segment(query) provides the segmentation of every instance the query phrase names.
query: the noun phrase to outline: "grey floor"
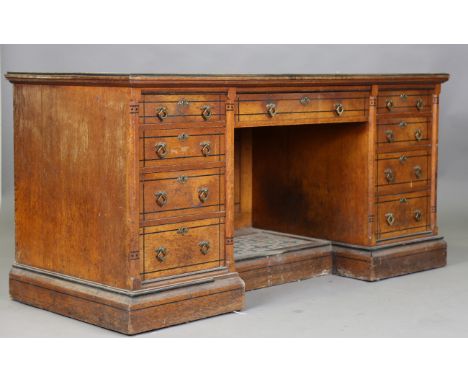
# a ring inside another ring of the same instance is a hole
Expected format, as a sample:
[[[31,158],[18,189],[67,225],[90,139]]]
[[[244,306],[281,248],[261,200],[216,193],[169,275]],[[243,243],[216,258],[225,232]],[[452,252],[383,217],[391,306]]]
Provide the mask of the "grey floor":
[[[245,311],[223,315],[144,334],[136,337],[467,337],[468,332],[468,202],[465,195],[468,188],[465,183],[440,183],[439,194],[439,225],[449,244],[449,257],[447,267],[373,283],[369,283],[335,276],[324,276],[299,282],[248,292],[246,297],[247,305]],[[8,271],[14,257],[14,239],[12,223],[12,200],[7,197],[2,200],[0,243],[0,337],[120,337],[121,335],[104,329],[11,301],[8,296]]]

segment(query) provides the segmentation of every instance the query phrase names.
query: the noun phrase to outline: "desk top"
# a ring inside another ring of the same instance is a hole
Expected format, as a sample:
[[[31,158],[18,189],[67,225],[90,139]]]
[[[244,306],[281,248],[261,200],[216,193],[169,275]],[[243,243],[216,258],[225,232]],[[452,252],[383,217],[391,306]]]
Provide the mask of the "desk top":
[[[96,73],[62,73],[8,72],[5,76],[12,83],[68,84],[104,85],[123,86],[165,86],[169,85],[182,86],[235,86],[239,87],[246,86],[261,86],[302,85],[317,85],[336,84],[363,85],[393,83],[443,83],[449,79],[449,73],[411,73],[389,74],[162,74],[152,73],[148,74]]]

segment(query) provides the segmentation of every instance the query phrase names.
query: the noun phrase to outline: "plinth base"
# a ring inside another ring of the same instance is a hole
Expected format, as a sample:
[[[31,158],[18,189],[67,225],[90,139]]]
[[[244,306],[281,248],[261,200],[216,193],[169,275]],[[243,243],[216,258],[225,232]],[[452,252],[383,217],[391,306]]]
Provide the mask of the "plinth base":
[[[169,288],[147,289],[136,291],[128,291],[88,282],[20,265],[14,265],[10,273],[10,295],[14,300],[115,331],[130,335],[243,309],[244,305],[244,283],[236,273],[230,273],[179,285],[173,285]]]
[[[409,242],[383,246],[378,246],[369,248],[336,243],[333,243],[333,273],[342,276],[354,278],[367,281],[374,281],[445,266],[447,257],[447,243],[440,237],[432,237],[428,239],[420,239]]]

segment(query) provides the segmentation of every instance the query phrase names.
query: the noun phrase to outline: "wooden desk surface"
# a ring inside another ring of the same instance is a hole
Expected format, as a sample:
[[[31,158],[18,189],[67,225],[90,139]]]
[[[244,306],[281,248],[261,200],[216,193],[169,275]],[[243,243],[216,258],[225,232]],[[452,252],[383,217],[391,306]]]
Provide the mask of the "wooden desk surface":
[[[353,84],[416,83],[443,83],[449,79],[449,74],[443,73],[418,73],[410,74],[406,73],[384,74],[282,74],[168,74],[150,73],[146,74],[92,73],[52,73],[30,72],[8,72],[5,78],[14,83],[68,84],[88,84],[120,86],[197,86],[278,86],[330,84]]]

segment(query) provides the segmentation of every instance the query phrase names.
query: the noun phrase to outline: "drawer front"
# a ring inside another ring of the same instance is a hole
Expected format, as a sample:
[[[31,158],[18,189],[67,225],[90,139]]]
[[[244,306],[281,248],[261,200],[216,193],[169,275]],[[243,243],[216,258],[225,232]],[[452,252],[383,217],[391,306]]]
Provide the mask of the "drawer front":
[[[389,119],[381,119],[378,123],[378,143],[383,144],[390,145],[394,143],[423,144],[429,142],[430,138],[429,139],[430,126],[431,122],[430,118],[422,117],[424,118]]]
[[[395,89],[393,90],[383,90],[379,92],[378,99],[378,113],[380,114],[414,113],[431,112],[431,98],[432,94],[430,89],[419,89],[415,90],[409,89]]]
[[[429,224],[428,207],[429,199],[427,195],[423,196],[410,196],[406,195],[392,197],[385,201],[378,203],[378,238],[383,239],[401,236],[407,233],[409,234],[413,233],[424,232],[429,229]]]
[[[220,211],[224,210],[224,168],[215,168],[204,170],[178,171],[162,173],[146,174],[142,183],[142,209],[145,220],[159,219],[167,217],[182,216],[197,213]]]
[[[368,111],[369,95],[367,91],[354,92],[327,92],[293,93],[255,94],[240,94],[238,97],[238,104],[237,117],[239,122],[261,122],[274,123],[274,121],[282,121],[306,119],[319,120],[317,119],[332,120],[341,120],[349,118],[366,120]]]
[[[140,139],[140,159],[143,167],[198,163],[206,163],[216,161],[224,160],[224,134],[204,134],[200,132],[173,130],[173,129],[147,133],[145,137]]]
[[[427,151],[420,150],[412,152],[411,151],[385,154],[380,154],[378,159],[377,172],[377,184],[379,193],[386,193],[407,192],[414,191],[419,188],[426,188],[428,185],[428,175],[429,161],[430,157]]]
[[[224,224],[220,224],[220,219],[209,219],[176,224],[171,224],[160,226],[147,228],[143,237],[144,245],[144,273],[158,273],[163,276],[216,267],[221,266],[220,262],[224,261],[224,250],[222,244],[224,241]]]
[[[220,94],[154,94],[151,92],[142,92],[142,100],[140,106],[140,123],[147,124],[154,124],[163,126],[167,125],[169,126],[175,123],[193,122],[204,123],[220,121],[225,119],[224,100],[224,95]]]

